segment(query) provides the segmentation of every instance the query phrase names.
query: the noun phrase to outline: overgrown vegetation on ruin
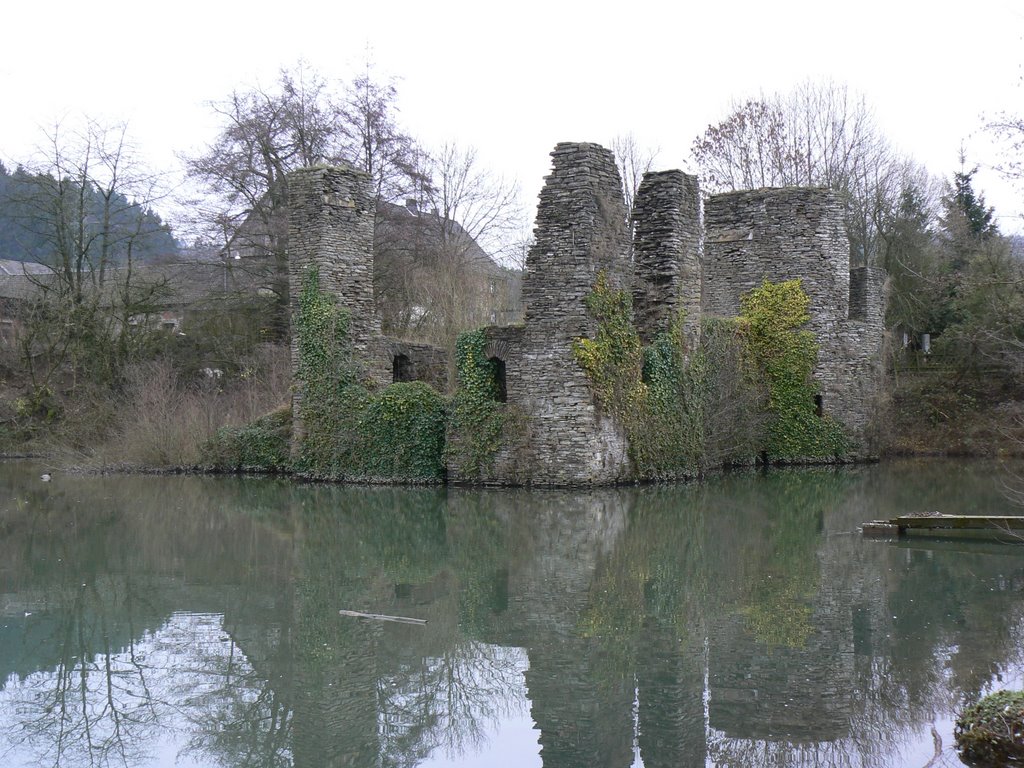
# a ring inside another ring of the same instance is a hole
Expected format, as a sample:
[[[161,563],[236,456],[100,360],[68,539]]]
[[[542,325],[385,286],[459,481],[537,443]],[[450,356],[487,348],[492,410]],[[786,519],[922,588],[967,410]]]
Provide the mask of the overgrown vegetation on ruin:
[[[577,339],[572,349],[576,360],[588,375],[601,408],[621,423],[629,439],[631,456],[641,477],[651,479],[693,475],[715,466],[751,462],[760,454],[771,460],[830,459],[844,455],[851,447],[839,424],[829,417],[817,415],[814,396],[819,389],[811,376],[818,349],[811,332],[799,329],[807,320],[808,297],[797,281],[765,284],[743,296],[741,316],[733,320],[704,320],[700,344],[687,350],[682,316],[677,317],[671,328],[645,348],[633,323],[631,295],[625,290],[612,288],[602,272],[585,304],[598,325],[594,337]]]
[[[767,281],[742,297],[740,318],[752,366],[756,366],[755,375],[762,379],[767,390],[768,427],[762,449],[772,459],[789,460],[838,457],[848,452],[852,447],[838,422],[826,414],[819,413],[815,401],[820,385],[812,378],[818,348],[812,332],[800,329],[810,318],[808,311],[809,299],[797,279],[774,284]]]
[[[207,462],[224,470],[252,469],[273,470],[288,469],[309,477],[346,480],[431,482],[444,478],[443,452],[446,411],[443,397],[423,382],[397,383],[373,393],[363,383],[348,340],[349,312],[321,290],[318,269],[310,269],[304,276],[295,323],[299,358],[296,376],[302,387],[299,413],[303,428],[294,460],[288,460],[290,430],[283,427],[292,420],[284,414],[267,417],[236,431],[222,430],[208,447]]]
[[[497,453],[503,444],[503,432],[508,420],[507,405],[498,400],[496,363],[486,357],[486,339],[483,328],[461,334],[456,343],[456,363],[458,388],[452,402],[446,450],[449,465],[461,477],[479,479],[489,470]]]
[[[957,749],[964,762],[973,765],[996,765],[1017,764],[1024,759],[1024,691],[1001,690],[987,695],[974,704],[963,709],[957,718],[954,733]]]

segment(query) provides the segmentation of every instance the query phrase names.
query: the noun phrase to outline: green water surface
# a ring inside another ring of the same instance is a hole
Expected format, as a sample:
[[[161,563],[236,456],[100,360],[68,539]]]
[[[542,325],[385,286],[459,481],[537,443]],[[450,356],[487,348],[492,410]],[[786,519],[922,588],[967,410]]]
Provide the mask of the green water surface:
[[[727,475],[704,483],[577,492],[335,487],[250,478],[80,476],[60,474],[42,483],[38,463],[0,463],[0,766],[542,766],[546,768],[659,766],[957,766],[951,722],[960,703],[999,687],[1024,687],[1024,546],[974,543],[864,541],[857,528],[863,521],[913,512],[1013,514],[1014,475],[997,465],[934,461]],[[417,625],[340,616],[339,609],[426,619]]]

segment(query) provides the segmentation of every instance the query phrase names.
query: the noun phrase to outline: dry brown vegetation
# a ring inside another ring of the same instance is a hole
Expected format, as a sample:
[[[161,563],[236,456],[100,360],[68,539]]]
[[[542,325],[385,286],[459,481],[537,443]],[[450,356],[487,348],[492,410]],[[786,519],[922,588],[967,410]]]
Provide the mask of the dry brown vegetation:
[[[881,422],[885,425],[880,436],[883,455],[923,455],[1007,457],[1024,456],[1024,388],[1016,376],[991,372],[969,376],[942,369],[931,371],[903,371],[896,379]]]
[[[127,371],[123,385],[115,391],[109,387],[78,385],[72,397],[53,396],[53,406],[60,416],[17,444],[17,453],[48,454],[63,464],[87,468],[166,469],[195,467],[200,461],[201,446],[222,426],[245,424],[288,401],[290,382],[289,350],[283,345],[260,345],[233,376],[197,376],[183,380],[171,361],[161,358],[133,364]],[[18,412],[25,400],[4,397],[4,422],[13,425],[32,422],[32,417]]]

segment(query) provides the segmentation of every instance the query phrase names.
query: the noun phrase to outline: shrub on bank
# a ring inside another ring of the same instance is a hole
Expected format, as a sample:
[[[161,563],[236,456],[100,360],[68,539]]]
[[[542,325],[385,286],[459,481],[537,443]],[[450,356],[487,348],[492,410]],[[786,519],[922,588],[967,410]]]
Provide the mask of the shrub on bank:
[[[290,468],[290,448],[292,425],[291,407],[286,404],[248,424],[238,427],[223,427],[203,446],[202,463],[221,471],[285,472]]]

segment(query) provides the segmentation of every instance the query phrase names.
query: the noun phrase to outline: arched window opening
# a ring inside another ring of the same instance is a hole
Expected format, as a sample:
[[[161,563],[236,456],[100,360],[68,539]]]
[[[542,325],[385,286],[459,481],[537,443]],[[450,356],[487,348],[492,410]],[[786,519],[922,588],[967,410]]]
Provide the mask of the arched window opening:
[[[491,357],[489,360],[493,367],[495,382],[495,397],[498,402],[507,402],[506,371],[505,361],[496,357]]]
[[[821,394],[815,394],[814,397],[815,412],[816,416],[821,417],[823,416],[823,399]]]
[[[393,382],[409,382],[414,380],[412,364],[408,356],[402,354],[394,355],[393,362]]]

